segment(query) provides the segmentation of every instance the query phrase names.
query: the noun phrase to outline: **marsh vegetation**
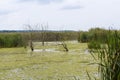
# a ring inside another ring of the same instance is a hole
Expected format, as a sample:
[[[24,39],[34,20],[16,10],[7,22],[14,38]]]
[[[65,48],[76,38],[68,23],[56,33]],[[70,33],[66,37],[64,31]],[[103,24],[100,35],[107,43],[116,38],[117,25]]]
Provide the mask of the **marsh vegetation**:
[[[63,51],[63,47],[60,46],[62,45],[56,45],[55,41],[54,43],[53,41],[52,44],[48,42],[46,46],[40,46],[43,44],[39,42],[38,43],[37,45],[37,41],[35,44],[34,42],[35,48],[35,49],[39,51],[35,51],[34,50],[32,55],[29,54],[30,49],[28,47],[27,49],[21,48],[4,48],[0,49],[0,79],[3,80],[14,80],[12,79],[21,80],[59,80],[78,80],[80,79],[85,80],[89,78],[87,78],[86,69],[91,75],[96,76],[98,76],[97,71],[97,66],[95,65],[88,65],[88,63],[93,62],[95,61],[90,54],[86,54],[85,51],[87,47],[87,44],[85,43],[80,43],[74,42],[76,43],[69,42],[67,43],[70,50],[69,52],[65,52]],[[38,50],[42,50],[43,48],[43,52]],[[48,50],[50,51],[47,51]]]
[[[107,30],[99,28],[93,28],[88,31],[50,31],[42,30],[44,31],[36,30],[31,30],[23,32],[4,32],[0,33],[0,80],[52,80],[101,80],[119,80],[120,78],[120,74],[119,72],[120,68],[119,63],[120,37],[119,38],[120,31],[111,30]]]

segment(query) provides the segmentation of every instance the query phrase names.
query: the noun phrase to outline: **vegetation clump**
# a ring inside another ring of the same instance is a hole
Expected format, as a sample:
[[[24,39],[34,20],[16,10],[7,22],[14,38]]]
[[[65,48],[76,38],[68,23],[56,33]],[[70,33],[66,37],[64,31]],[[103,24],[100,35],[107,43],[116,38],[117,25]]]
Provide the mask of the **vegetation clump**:
[[[102,44],[98,47],[100,48],[94,48],[95,52],[96,50],[98,54],[99,66],[100,80],[120,80],[120,37],[118,32],[117,31],[113,31],[109,30],[109,31],[104,44]],[[98,45],[100,44],[97,44],[97,41],[94,45],[94,42],[92,46],[97,45]],[[91,49],[90,45],[87,46]],[[96,55],[94,54],[92,53],[92,55]],[[92,44],[91,42],[90,44]]]
[[[0,46],[1,48],[10,47],[20,47],[24,45],[24,42],[21,35],[19,34],[14,34],[10,33],[12,34],[0,34]]]

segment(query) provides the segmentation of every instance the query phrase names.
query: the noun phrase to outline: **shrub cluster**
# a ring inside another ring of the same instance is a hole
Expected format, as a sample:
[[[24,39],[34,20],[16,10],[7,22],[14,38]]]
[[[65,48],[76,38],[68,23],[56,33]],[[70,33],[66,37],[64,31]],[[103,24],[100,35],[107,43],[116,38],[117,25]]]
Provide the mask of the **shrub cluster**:
[[[0,34],[0,46],[1,48],[10,47],[20,47],[24,45],[24,42],[21,35],[19,34],[7,33],[3,33],[5,34]]]
[[[96,41],[104,43],[106,42],[106,38],[108,34],[108,30],[107,30],[100,28],[92,28],[88,31],[80,31],[79,34],[78,38],[78,42],[87,42]]]
[[[100,28],[92,28],[88,31],[80,31],[79,34],[78,38],[78,42],[83,42],[81,43],[86,42],[88,43],[88,48],[93,49],[99,48],[100,46],[100,44],[105,44],[107,41],[107,37],[109,34],[109,30],[104,29]],[[110,31],[113,32],[114,32],[114,30]],[[97,41],[97,45],[96,43]]]

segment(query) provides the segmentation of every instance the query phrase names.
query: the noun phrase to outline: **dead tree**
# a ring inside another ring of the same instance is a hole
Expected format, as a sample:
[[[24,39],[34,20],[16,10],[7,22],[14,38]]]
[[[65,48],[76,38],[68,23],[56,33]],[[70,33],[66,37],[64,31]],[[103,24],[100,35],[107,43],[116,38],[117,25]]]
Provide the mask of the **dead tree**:
[[[33,43],[30,39],[30,48],[33,53],[34,50]]]
[[[47,39],[46,35],[46,31],[48,27],[48,25],[41,25],[43,24],[39,25],[40,24],[34,25],[28,25],[30,24],[26,25],[27,30],[29,30],[28,34],[29,32],[29,46],[32,52],[34,51],[33,40],[34,38],[32,37],[38,36],[40,41],[40,39],[41,37],[42,44],[43,47],[45,44],[45,40]],[[41,36],[40,38],[39,32],[40,33],[39,31],[41,30]],[[36,36],[35,34],[33,36],[33,33],[35,33],[35,31],[37,32]]]
[[[41,35],[42,39],[42,46],[44,46],[45,38],[45,31],[43,25],[41,25],[42,29]]]
[[[63,32],[60,34],[59,32],[59,37],[61,44],[67,53],[69,50],[65,41],[66,41],[65,37],[63,36]]]
[[[26,26],[27,30],[29,30],[28,34],[29,32],[29,46],[32,52],[34,51],[33,40],[33,27],[30,25],[26,25],[27,27]]]
[[[46,45],[45,44],[45,40],[47,40],[46,31],[48,27],[48,23],[47,25],[43,25],[41,24],[42,31],[41,34],[42,42],[42,46]]]
[[[69,50],[66,43],[65,42],[61,42],[63,43],[61,44],[67,53]]]

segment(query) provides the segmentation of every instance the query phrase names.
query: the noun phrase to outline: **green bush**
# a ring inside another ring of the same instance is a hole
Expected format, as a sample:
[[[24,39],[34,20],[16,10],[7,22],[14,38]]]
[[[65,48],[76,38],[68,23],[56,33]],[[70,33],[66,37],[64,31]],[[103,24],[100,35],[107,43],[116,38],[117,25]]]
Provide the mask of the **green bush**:
[[[8,47],[19,47],[24,46],[24,42],[21,35],[19,34],[0,34],[0,46],[1,48]]]
[[[83,43],[88,42],[89,38],[88,36],[88,32],[79,32],[78,41],[78,42],[82,42]]]
[[[100,49],[101,44],[98,42],[92,41],[88,43],[88,48],[91,49]]]
[[[78,34],[78,42],[83,42],[81,43],[87,42],[96,41],[102,43],[106,43],[106,38],[108,34],[108,30],[107,30],[100,28],[92,28],[88,31],[80,31]]]

